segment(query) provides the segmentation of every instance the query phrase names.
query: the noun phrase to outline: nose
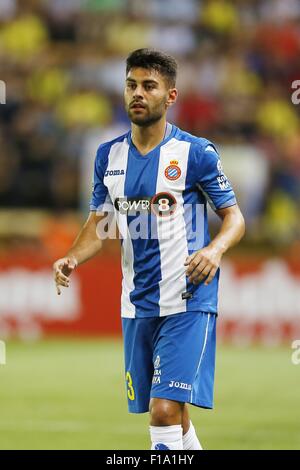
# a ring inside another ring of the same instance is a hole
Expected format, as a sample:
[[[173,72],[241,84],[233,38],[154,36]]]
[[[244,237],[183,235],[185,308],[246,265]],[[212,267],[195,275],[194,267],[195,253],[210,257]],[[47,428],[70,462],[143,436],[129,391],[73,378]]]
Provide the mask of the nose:
[[[141,85],[137,85],[134,91],[133,96],[134,99],[142,99],[143,97],[142,87]]]

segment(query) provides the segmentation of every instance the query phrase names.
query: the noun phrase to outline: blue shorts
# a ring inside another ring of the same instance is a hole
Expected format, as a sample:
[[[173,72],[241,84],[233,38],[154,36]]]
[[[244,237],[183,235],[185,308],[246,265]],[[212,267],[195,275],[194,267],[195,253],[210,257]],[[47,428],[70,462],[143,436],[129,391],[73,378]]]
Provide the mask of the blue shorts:
[[[127,392],[129,413],[143,413],[149,411],[150,398],[162,398],[191,404],[205,408],[213,409],[213,399],[216,341],[216,315],[202,312],[187,312],[163,317],[130,319],[123,318],[122,323],[124,342]]]

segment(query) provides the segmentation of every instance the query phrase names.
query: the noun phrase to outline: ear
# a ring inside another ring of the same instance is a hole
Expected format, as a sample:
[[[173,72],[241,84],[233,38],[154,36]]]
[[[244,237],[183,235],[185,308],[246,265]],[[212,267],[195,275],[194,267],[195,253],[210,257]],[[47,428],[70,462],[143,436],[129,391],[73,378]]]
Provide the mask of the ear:
[[[166,106],[167,108],[171,106],[176,102],[178,94],[178,90],[175,88],[173,88],[168,90],[168,97],[166,101]]]

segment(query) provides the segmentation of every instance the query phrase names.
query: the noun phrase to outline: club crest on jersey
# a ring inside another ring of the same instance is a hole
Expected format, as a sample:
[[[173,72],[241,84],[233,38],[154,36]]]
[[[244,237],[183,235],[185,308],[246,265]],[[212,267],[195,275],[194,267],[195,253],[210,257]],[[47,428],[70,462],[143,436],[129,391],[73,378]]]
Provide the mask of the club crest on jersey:
[[[165,177],[170,180],[177,180],[181,175],[181,170],[179,166],[178,165],[178,161],[176,160],[172,160],[171,159],[170,164],[165,170]]]

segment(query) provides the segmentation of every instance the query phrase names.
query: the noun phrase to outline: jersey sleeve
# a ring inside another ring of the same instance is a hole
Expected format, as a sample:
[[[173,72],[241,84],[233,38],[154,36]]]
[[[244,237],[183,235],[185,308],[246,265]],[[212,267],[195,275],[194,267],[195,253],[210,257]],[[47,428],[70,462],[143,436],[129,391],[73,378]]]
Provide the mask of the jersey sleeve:
[[[97,152],[94,165],[94,170],[93,189],[92,196],[90,202],[90,211],[113,212],[113,205],[111,199],[109,195],[108,190],[104,183],[104,177],[106,169],[108,163],[107,154],[104,147],[100,146]]]
[[[201,145],[197,145],[194,151],[195,179],[195,183],[197,187],[203,194],[211,206],[213,210],[216,210],[234,205],[237,203],[235,195],[230,183],[223,171],[219,154],[214,145],[208,142],[207,144]]]

